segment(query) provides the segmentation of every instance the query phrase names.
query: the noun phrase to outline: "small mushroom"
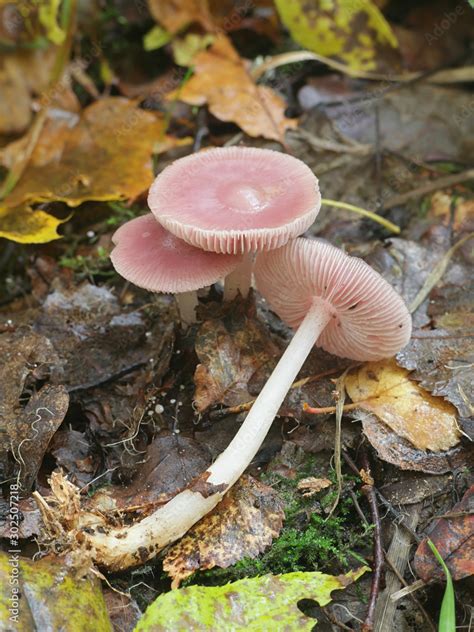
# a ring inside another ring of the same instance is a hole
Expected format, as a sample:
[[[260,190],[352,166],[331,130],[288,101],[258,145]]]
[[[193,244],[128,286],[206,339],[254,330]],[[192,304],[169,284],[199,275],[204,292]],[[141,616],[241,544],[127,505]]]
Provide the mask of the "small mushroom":
[[[290,387],[313,346],[317,344],[338,355],[359,360],[375,360],[393,355],[408,342],[411,331],[411,318],[402,299],[382,277],[363,261],[347,255],[339,249],[321,242],[299,238],[279,249],[263,253],[257,257],[255,273],[258,288],[281,317],[289,324],[298,329],[233,440],[211,466],[185,489],[151,515],[130,526],[112,529],[106,534],[89,535],[82,532],[81,536],[92,550],[97,562],[113,570],[119,570],[150,558],[166,546],[179,538],[194,524],[214,507],[245,470],[259,449]],[[137,550],[143,553],[137,559]]]
[[[317,178],[307,165],[292,156],[271,150],[246,147],[213,148],[179,159],[163,171],[155,180],[150,189],[148,200],[149,207],[159,222],[169,231],[190,244],[208,251],[245,255],[243,262],[225,281],[225,300],[233,299],[238,290],[245,297],[250,287],[254,253],[279,247],[301,234],[313,223],[320,209],[321,201]]]
[[[198,304],[196,290],[214,283],[234,270],[242,260],[242,256],[219,254],[208,252],[192,246],[174,236],[161,226],[151,213],[128,221],[114,233],[112,240],[115,246],[110,256],[113,264],[119,274],[132,283],[149,291],[175,294],[180,313],[182,324],[186,326],[197,321],[195,311]]]

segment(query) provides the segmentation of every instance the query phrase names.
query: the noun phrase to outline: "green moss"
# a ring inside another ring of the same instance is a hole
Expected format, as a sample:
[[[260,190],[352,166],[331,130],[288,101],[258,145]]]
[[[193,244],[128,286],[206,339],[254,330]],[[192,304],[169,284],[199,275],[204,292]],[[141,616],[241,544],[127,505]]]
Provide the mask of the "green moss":
[[[308,476],[315,475],[316,467],[315,460],[312,456],[299,470],[298,478],[291,480],[274,473],[262,477],[263,481],[277,489],[285,503],[285,521],[281,534],[264,554],[255,559],[245,558],[232,567],[225,569],[218,568],[195,574],[182,585],[196,584],[217,585],[247,577],[254,577],[268,573],[277,574],[299,571],[317,571],[339,573],[347,571],[355,563],[366,563],[363,556],[371,545],[371,527],[367,528],[361,521],[355,510],[353,500],[347,491],[354,486],[355,477],[349,476],[344,477],[344,490],[337,508],[333,515],[328,518],[325,511],[331,507],[335,499],[335,491],[323,492],[307,499],[296,490],[298,481]],[[335,483],[334,472],[329,472],[325,475]],[[354,489],[356,497],[358,492]]]

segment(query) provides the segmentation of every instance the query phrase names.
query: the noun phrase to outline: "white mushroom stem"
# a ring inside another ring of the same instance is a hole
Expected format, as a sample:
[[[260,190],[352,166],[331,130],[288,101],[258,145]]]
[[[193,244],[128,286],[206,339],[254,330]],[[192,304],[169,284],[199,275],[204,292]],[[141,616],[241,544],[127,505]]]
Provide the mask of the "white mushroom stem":
[[[196,309],[199,303],[198,302],[197,291],[194,290],[177,294],[175,295],[182,324],[185,329],[190,325],[197,322]]]
[[[238,267],[225,278],[224,287],[224,301],[232,301],[237,295],[239,291],[243,298],[247,297],[251,284],[254,257],[253,253],[247,253]]]
[[[155,556],[160,550],[181,537],[198,521],[216,506],[228,490],[239,478],[251,462],[263,442],[284,399],[309,353],[331,317],[331,309],[323,301],[315,301],[258,397],[238,432],[227,448],[209,468],[186,489],[152,514],[132,526],[112,529],[105,533],[90,528],[80,533],[80,538],[92,552],[94,558],[98,564],[115,571],[142,563]]]

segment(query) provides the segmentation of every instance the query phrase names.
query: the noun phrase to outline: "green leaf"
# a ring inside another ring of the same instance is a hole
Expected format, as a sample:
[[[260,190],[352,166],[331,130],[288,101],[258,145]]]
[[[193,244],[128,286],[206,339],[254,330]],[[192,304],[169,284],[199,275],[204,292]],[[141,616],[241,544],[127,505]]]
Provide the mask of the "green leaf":
[[[162,594],[149,607],[135,629],[135,632],[160,632],[190,630],[194,632],[214,630],[225,630],[229,632],[273,630],[296,630],[303,632],[309,632],[315,624],[315,620],[304,615],[297,605],[300,599],[313,599],[323,606],[331,602],[331,592],[345,588],[367,571],[367,566],[343,575],[336,577],[317,572],[295,572],[277,576],[267,575],[250,579],[245,579],[219,587],[194,586]]]
[[[143,37],[143,43],[145,51],[150,51],[158,49],[162,47],[171,41],[172,37],[171,33],[159,26],[155,26]]]
[[[107,613],[99,582],[86,579],[75,579],[69,573],[63,560],[51,561],[42,560],[35,562],[21,558],[15,553],[0,553],[0,630],[20,630],[24,632],[33,632],[37,630],[61,630],[65,632],[111,632],[112,628]]]
[[[215,38],[213,35],[209,34],[202,35],[191,33],[182,38],[175,38],[172,43],[172,46],[175,63],[181,66],[191,66],[193,57],[199,52],[205,49],[214,42]]]
[[[353,69],[369,71],[377,68],[377,56],[380,48],[398,48],[398,42],[390,26],[376,5],[370,0],[299,0],[274,0],[282,22],[289,30],[294,41],[309,50],[327,57],[336,57],[343,61]]]
[[[455,632],[456,628],[455,611],[455,600],[454,589],[451,575],[448,568],[433,542],[428,538],[427,543],[431,550],[442,567],[446,577],[446,587],[441,606],[438,632]]]
[[[39,22],[45,27],[47,38],[53,43],[57,45],[62,44],[66,36],[66,32],[60,26],[58,22],[58,14],[61,3],[61,0],[50,0],[39,7]]]

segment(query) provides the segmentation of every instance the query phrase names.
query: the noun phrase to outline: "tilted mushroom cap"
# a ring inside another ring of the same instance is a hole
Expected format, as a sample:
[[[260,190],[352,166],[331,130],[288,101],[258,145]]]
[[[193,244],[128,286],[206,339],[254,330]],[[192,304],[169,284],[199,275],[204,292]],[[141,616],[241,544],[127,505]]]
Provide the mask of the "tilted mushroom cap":
[[[110,255],[113,265],[119,274],[136,285],[151,291],[176,294],[194,290],[210,285],[234,270],[241,260],[239,256],[218,254],[204,251],[189,245],[170,233],[158,223],[151,213],[134,219],[121,226],[112,237],[115,247]]]
[[[317,179],[311,170],[301,161],[291,156],[271,150],[243,147],[231,147],[207,150],[178,160],[164,170],[156,179],[150,189],[148,200],[149,207],[159,222],[175,235],[193,245],[206,250],[225,253],[243,253],[276,248],[305,231],[313,222],[320,208],[321,201]]]
[[[304,318],[315,301],[320,302],[321,308],[330,310],[331,317],[316,344],[332,354],[357,360],[376,360],[394,355],[407,344],[411,334],[411,317],[403,300],[380,275],[361,259],[349,256],[339,249],[320,241],[300,238],[279,249],[258,254],[254,272],[258,289],[278,315],[291,327],[296,328]]]

